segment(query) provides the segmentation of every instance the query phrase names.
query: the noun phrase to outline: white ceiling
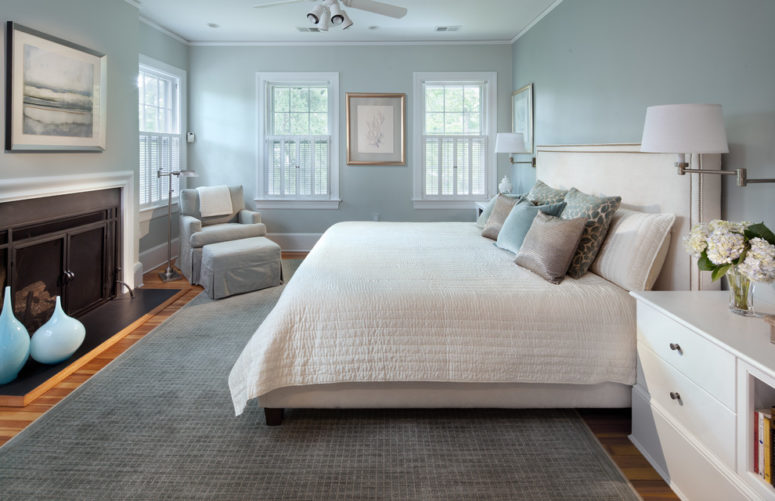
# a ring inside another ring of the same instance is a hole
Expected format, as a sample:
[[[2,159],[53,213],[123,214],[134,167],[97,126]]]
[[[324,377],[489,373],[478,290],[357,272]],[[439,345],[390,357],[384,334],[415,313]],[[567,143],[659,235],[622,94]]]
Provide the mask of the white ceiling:
[[[306,19],[306,12],[314,5],[313,0],[258,9],[252,6],[272,0],[125,0],[138,7],[142,18],[171,32],[190,43],[229,43],[252,42],[278,43],[421,42],[471,42],[475,41],[508,42],[536,22],[562,0],[380,0],[409,9],[407,15],[401,19],[395,19],[352,8],[344,7],[354,24],[346,31],[336,28],[321,33],[301,33],[296,28],[312,26]],[[435,26],[461,26],[457,32],[435,32]],[[218,24],[217,28],[208,27],[208,23]]]

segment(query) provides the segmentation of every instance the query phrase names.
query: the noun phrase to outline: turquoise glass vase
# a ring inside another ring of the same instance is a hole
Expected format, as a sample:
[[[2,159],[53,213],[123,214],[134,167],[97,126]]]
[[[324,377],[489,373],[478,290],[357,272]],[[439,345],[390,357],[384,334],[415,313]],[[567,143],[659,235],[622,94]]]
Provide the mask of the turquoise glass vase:
[[[11,301],[11,287],[7,285],[4,290],[4,297],[2,311],[0,315],[0,384],[5,384],[14,380],[28,359],[30,352],[30,337],[24,325],[16,319],[13,313]]]
[[[30,356],[39,363],[46,364],[57,364],[69,358],[83,343],[85,336],[85,328],[81,322],[67,315],[62,309],[60,297],[57,295],[55,309],[50,319],[33,334],[30,345]]]

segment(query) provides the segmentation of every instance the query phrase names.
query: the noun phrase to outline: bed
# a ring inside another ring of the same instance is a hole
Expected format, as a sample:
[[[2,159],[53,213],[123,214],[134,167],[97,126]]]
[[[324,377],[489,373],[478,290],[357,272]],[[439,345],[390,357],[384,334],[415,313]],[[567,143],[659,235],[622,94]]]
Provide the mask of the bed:
[[[240,415],[248,401],[256,397],[266,412],[268,424],[278,424],[284,408],[445,407],[627,407],[630,403],[630,387],[635,381],[635,305],[628,291],[592,273],[554,285],[513,263],[514,255],[494,246],[473,223],[392,223],[350,222],[334,225],[321,238],[285,288],[277,304],[247,344],[230,373],[229,384],[236,413]],[[671,155],[640,154],[636,145],[538,147],[537,177],[554,187],[575,187],[589,193],[623,196],[622,208],[676,214],[669,251],[655,289],[696,289],[714,287],[692,268],[690,258],[680,248],[680,237],[695,222],[719,216],[720,185],[706,179],[675,175]],[[697,168],[718,168],[718,155],[699,158]]]

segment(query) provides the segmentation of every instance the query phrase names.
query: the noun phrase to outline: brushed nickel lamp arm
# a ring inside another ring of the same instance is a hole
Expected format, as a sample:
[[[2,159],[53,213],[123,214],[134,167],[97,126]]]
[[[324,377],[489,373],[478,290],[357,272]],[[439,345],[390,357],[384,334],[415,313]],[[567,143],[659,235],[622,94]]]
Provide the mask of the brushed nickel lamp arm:
[[[691,154],[721,154],[729,152],[727,138],[724,126],[721,105],[715,104],[677,104],[652,106],[647,107],[641,144],[641,151],[657,153],[678,153],[678,160],[675,164],[678,174],[695,173],[701,175],[709,174],[725,176],[736,176],[737,186],[744,187],[750,184],[765,183],[775,183],[775,178],[748,179],[745,167],[733,170],[692,169],[686,159],[687,152]]]

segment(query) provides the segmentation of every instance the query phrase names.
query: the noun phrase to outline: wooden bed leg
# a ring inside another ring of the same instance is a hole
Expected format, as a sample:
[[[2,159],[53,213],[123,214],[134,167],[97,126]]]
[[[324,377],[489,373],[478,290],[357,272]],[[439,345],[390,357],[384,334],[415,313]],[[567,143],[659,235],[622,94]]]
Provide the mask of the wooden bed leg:
[[[283,418],[283,408],[264,408],[265,417],[266,421],[266,425],[271,426],[277,426],[281,425]]]

